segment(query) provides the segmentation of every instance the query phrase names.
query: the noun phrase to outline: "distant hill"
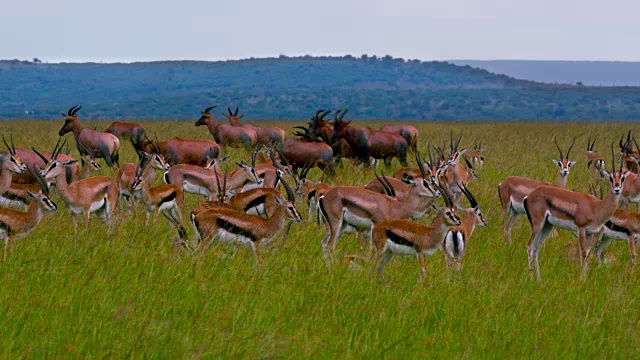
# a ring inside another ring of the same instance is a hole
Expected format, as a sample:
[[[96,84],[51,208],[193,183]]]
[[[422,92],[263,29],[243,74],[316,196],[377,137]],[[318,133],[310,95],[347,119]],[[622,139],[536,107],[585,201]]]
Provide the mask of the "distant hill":
[[[484,69],[497,74],[502,74],[517,78],[540,82],[551,83],[575,84],[581,81],[584,85],[603,86],[640,86],[640,62],[591,61],[540,61],[518,60],[490,60],[486,61],[476,60],[454,60],[449,63],[463,66],[468,65],[477,68]]]
[[[444,62],[407,61],[388,57],[281,57],[277,58],[253,59],[214,62],[180,61],[121,64],[75,63],[50,64],[19,61],[0,61],[0,118],[34,118],[59,119],[60,112],[75,104],[83,104],[82,119],[109,119],[132,118],[155,119],[196,119],[201,109],[217,104],[220,109],[239,106],[248,119],[307,119],[316,108],[351,108],[350,117],[367,119],[639,119],[640,91],[636,88],[624,89],[550,85],[493,74],[488,71]]]

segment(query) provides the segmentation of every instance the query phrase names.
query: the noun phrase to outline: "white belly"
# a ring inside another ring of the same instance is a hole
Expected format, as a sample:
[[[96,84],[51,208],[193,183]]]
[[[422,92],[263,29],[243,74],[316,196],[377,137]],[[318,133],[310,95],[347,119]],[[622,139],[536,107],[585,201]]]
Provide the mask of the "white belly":
[[[386,243],[386,247],[393,253],[398,255],[411,256],[417,256],[417,254],[416,250],[412,247],[395,243],[389,239],[387,239]]]
[[[247,211],[247,214],[258,215],[258,216],[262,216],[267,213],[266,212],[264,205],[264,203],[251,208]]]
[[[372,219],[360,217],[351,213],[348,209],[343,209],[343,225],[350,225],[356,228],[365,229],[371,229],[373,226],[373,222],[370,220]]]
[[[241,190],[241,192],[245,192],[254,189],[259,188],[263,188],[263,185],[261,184],[254,183],[250,183],[248,184],[243,186]]]
[[[252,242],[249,238],[244,236],[232,233],[222,229],[219,229],[217,233],[216,239],[221,242],[226,244],[247,246],[250,247]]]
[[[174,208],[176,205],[175,201],[164,202],[160,207],[160,211],[168,210]]]
[[[105,204],[105,199],[103,198],[102,200],[95,202],[92,203],[90,207],[90,212],[94,212],[102,208]]]
[[[526,212],[524,206],[525,205],[521,202],[515,201],[512,197],[510,200],[511,206],[517,213],[521,213],[523,214]]]
[[[210,191],[204,187],[193,184],[187,181],[183,181],[183,188],[184,192],[201,195],[205,196],[209,198],[211,195]]]
[[[614,231],[610,229],[605,227],[603,237],[618,240],[628,240],[628,236],[625,233],[617,231]]]

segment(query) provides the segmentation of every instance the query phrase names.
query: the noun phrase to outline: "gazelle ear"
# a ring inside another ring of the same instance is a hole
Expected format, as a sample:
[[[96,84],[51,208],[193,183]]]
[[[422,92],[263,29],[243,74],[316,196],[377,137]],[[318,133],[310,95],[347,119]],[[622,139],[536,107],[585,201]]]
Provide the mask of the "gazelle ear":
[[[249,165],[245,164],[247,163],[241,162],[236,162],[236,165],[241,168],[244,168]]]
[[[3,161],[8,159],[10,155],[8,152],[4,152],[6,153],[0,153],[0,160],[4,160]]]
[[[414,185],[416,184],[415,180],[409,176],[405,174],[405,175],[402,180],[403,183]]]
[[[283,196],[277,196],[273,194],[272,195],[273,199],[275,200],[277,204],[281,205],[285,203],[286,201],[286,199],[283,199]]]
[[[621,176],[621,182],[625,182],[624,181],[629,173],[631,172],[627,170],[623,172]]]
[[[459,204],[456,204],[456,205],[458,209],[458,210],[462,211],[466,211],[467,209],[467,208]]]
[[[459,155],[462,155],[466,153],[467,151],[467,149],[465,148],[459,151]]]
[[[219,159],[218,160],[219,163],[221,163],[226,161],[230,158],[227,156],[225,156]]]
[[[552,159],[553,163],[560,167],[562,167],[562,162],[558,160],[554,159],[553,160]]]
[[[27,191],[27,193],[31,198],[36,199],[37,199],[37,195],[29,191]]]
[[[600,169],[600,173],[603,177],[608,178],[611,180],[612,178],[611,174],[609,173],[605,170],[604,169]]]
[[[570,167],[574,165],[575,165],[576,162],[574,161],[569,161],[568,163],[568,167]]]
[[[78,162],[78,160],[68,160],[64,162],[63,161],[62,165],[67,166],[71,165]]]
[[[244,114],[241,115],[236,118],[239,120],[243,118],[244,116]]]

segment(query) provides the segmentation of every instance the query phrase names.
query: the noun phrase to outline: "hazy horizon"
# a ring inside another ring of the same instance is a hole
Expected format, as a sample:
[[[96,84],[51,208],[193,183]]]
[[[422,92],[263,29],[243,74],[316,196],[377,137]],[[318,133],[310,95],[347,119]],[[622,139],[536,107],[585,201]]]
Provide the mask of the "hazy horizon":
[[[532,2],[454,0],[446,2],[411,0],[327,0],[323,2],[304,2],[289,0],[266,2],[251,0],[219,3],[200,0],[188,0],[177,3],[164,0],[136,2],[117,0],[107,3],[97,3],[74,0],[52,2],[41,0],[5,3],[0,18],[0,35],[3,39],[0,59],[40,59],[47,62],[124,62],[178,60],[219,60],[266,57],[311,55],[315,56],[351,54],[358,57],[363,54],[425,60],[452,60],[456,59],[497,60],[640,61],[640,50],[633,45],[640,30],[640,22],[636,15],[640,9],[640,3],[629,0],[615,0],[605,3],[593,0],[543,0]]]

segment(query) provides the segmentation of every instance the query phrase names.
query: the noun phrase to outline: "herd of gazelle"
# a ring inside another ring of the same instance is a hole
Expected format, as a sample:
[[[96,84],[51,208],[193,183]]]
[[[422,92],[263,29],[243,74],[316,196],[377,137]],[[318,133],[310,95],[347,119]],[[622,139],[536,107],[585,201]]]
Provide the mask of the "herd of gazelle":
[[[427,145],[428,162],[419,155],[417,128],[407,125],[387,125],[380,130],[353,127],[343,119],[348,110],[337,110],[332,124],[323,118],[331,111],[319,109],[305,126],[298,126],[297,138],[286,138],[283,129],[241,124],[237,109],[223,114],[230,123],[218,123],[211,113],[212,107],[205,109],[195,126],[206,125],[215,140],[149,139],[141,124],[115,121],[104,133],[81,125],[77,114],[81,107],[73,106],[66,114],[58,142],[51,153],[19,149],[2,138],[8,151],[0,155],[2,170],[0,177],[0,237],[5,241],[5,260],[12,240],[27,235],[41,221],[43,213],[56,211],[56,205],[49,196],[49,188],[53,185],[70,213],[77,232],[77,216],[83,216],[85,229],[89,227],[91,214],[97,214],[111,234],[118,201],[121,211],[131,211],[137,204],[147,212],[147,222],[154,213],[154,222],[162,212],[180,236],[173,242],[191,249],[182,220],[184,192],[204,196],[206,200],[191,211],[190,217],[199,247],[207,248],[216,241],[245,245],[253,250],[257,262],[261,262],[260,247],[276,238],[286,220],[301,221],[295,201],[297,195],[304,198],[309,210],[309,220],[321,221],[327,232],[321,243],[326,262],[332,263],[337,241],[343,233],[356,232],[362,249],[370,239],[369,251],[378,253],[378,270],[382,278],[385,265],[394,254],[416,256],[423,278],[425,257],[440,249],[448,264],[456,264],[459,271],[462,256],[475,227],[488,224],[468,187],[469,180],[480,179],[476,171],[484,162],[483,148],[477,142],[470,151],[460,148],[461,137],[449,139],[449,146]],[[638,203],[640,199],[640,175],[630,171],[640,159],[632,145],[639,146],[629,134],[626,141],[620,140],[621,156],[619,169],[615,168],[616,160],[612,145],[611,171],[605,170],[605,158],[597,154],[590,138],[586,150],[587,166],[611,184],[607,196],[589,195],[565,189],[570,169],[576,163],[569,158],[576,139],[564,155],[555,138],[560,158],[552,160],[560,170],[555,184],[517,176],[507,177],[498,187],[504,218],[505,237],[511,243],[511,230],[519,217],[526,214],[531,225],[531,236],[527,247],[530,269],[535,267],[537,279],[541,279],[538,261],[539,249],[554,226],[576,233],[582,260],[582,274],[586,276],[588,255],[593,245],[598,262],[606,245],[613,239],[628,240],[632,261],[636,262],[636,240],[640,238],[640,214],[619,208],[620,204]],[[323,181],[334,173],[334,163],[348,157],[368,167],[370,158],[388,161],[396,156],[404,166],[408,152],[414,153],[417,168],[404,167],[395,171],[391,177],[377,175],[364,187],[336,186]],[[253,148],[251,163],[236,162],[237,167],[229,173],[222,157],[223,146]],[[140,162],[119,164],[120,138],[130,139]],[[62,152],[66,143],[61,136],[72,131],[81,162]],[[115,179],[107,176],[92,176],[91,172],[102,170],[95,158],[102,158],[109,167],[119,167]],[[316,166],[324,172],[319,183],[307,179],[308,172]],[[434,213],[431,227],[414,222],[432,209]],[[156,171],[163,171],[164,184],[155,186]],[[461,207],[462,194],[469,200],[470,208]],[[439,197],[444,198],[444,207],[435,205]],[[296,185],[290,186],[284,177],[290,177]]]

